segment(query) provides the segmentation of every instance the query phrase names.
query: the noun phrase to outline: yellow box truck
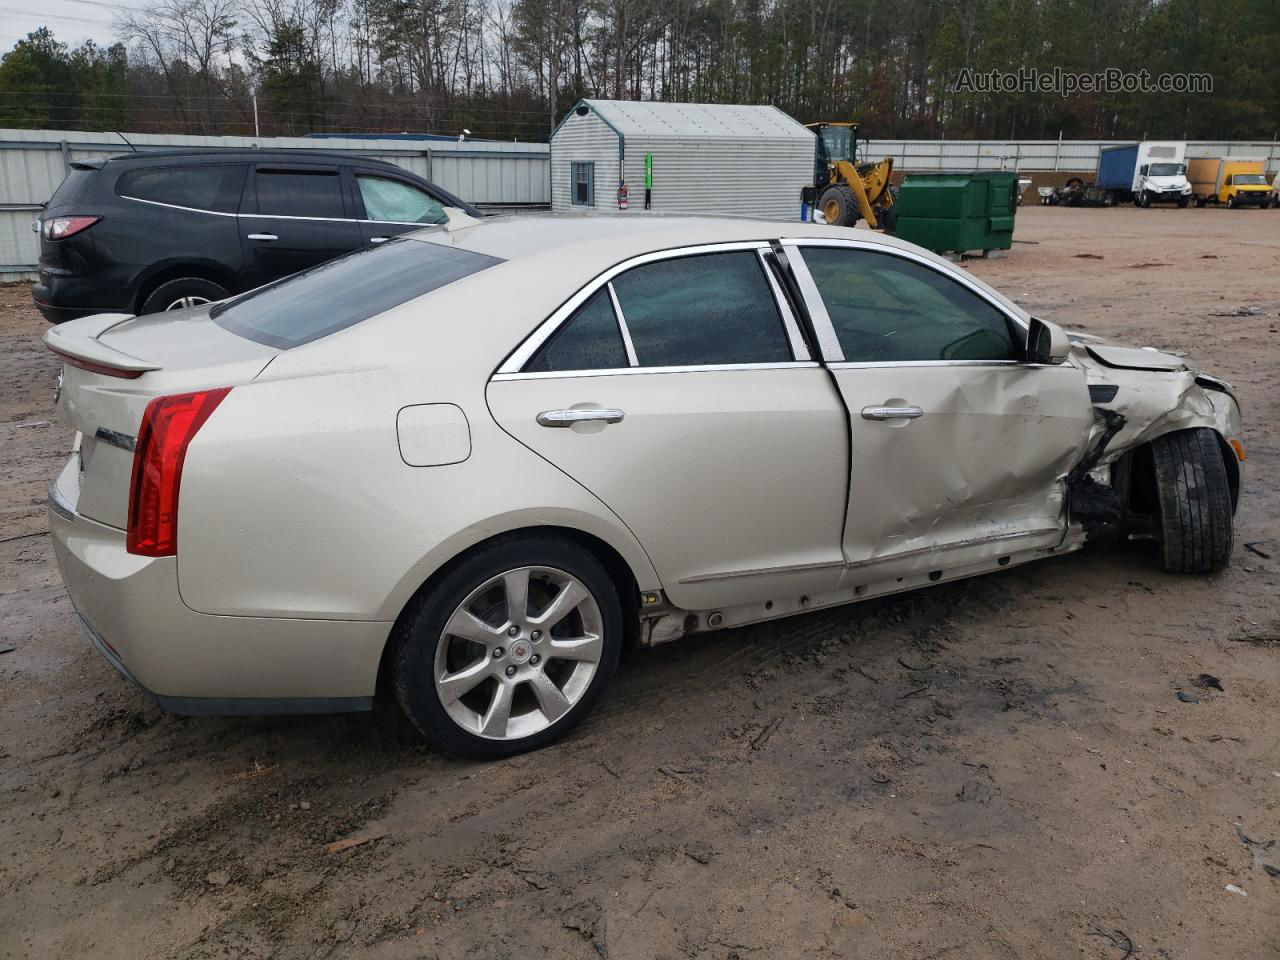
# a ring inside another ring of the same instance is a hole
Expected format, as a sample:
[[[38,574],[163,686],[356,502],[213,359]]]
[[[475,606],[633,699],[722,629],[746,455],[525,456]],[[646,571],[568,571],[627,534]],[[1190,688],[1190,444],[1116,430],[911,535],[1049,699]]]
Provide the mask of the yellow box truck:
[[[1206,203],[1225,204],[1229,207],[1251,206],[1266,207],[1272,190],[1265,177],[1265,163],[1263,159],[1229,157],[1203,157],[1189,159],[1187,166],[1187,172],[1196,206],[1203,207]]]

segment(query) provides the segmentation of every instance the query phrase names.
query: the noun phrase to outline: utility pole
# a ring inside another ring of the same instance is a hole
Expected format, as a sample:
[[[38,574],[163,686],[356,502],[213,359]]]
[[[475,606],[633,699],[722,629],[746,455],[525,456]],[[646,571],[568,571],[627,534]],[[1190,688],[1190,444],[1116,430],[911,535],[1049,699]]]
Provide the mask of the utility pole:
[[[256,94],[256,92],[252,94],[252,98],[255,138],[260,137],[259,126],[258,104]]]

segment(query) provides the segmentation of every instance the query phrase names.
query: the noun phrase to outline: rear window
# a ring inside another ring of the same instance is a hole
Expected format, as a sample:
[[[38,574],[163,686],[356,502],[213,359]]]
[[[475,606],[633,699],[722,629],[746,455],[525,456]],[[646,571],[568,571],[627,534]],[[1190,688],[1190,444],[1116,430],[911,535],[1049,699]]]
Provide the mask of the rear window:
[[[247,165],[243,164],[210,164],[206,165],[131,170],[122,175],[117,183],[117,193],[124,197],[216,212],[233,213],[237,211]]]
[[[46,206],[50,209],[63,204],[73,202],[88,184],[94,174],[99,172],[95,169],[85,169],[73,167],[56,190]]]
[[[223,328],[251,340],[284,349],[307,343],[358,323],[401,304],[505,261],[499,258],[434,243],[399,238],[374,249],[361,250],[275,282],[214,307],[209,316]]]

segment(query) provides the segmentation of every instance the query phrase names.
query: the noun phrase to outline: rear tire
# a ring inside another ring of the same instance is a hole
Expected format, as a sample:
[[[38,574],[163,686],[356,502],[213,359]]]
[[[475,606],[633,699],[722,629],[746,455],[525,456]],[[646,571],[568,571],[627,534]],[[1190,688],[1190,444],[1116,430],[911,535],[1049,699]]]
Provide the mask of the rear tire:
[[[148,294],[142,305],[140,314],[149,314],[198,306],[224,299],[229,295],[229,291],[218,283],[199,277],[185,277],[165,281]]]
[[[845,184],[836,184],[824,190],[819,200],[819,206],[828,224],[851,227],[856,225],[860,217],[853,191]]]
[[[1231,489],[1223,456],[1216,434],[1210,428],[1196,428],[1163,435],[1151,443],[1156,500],[1155,535],[1161,548],[1163,569],[1175,573],[1212,573],[1225,567],[1229,561],[1233,543],[1233,518]]]
[[[617,667],[624,638],[622,605],[612,578],[594,556],[570,540],[552,536],[499,539],[466,558],[414,600],[392,633],[390,663],[393,688],[401,708],[423,736],[447,753],[477,759],[495,759],[538,749],[564,736],[590,712]],[[567,588],[577,602],[550,620],[541,622]],[[520,610],[511,601],[520,595],[522,574],[524,601]]]

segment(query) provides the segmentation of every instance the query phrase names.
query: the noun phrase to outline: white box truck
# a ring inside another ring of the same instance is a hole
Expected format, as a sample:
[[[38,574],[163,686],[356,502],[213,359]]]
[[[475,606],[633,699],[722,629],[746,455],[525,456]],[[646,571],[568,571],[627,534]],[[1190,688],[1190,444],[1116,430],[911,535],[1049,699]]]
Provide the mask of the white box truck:
[[[1192,188],[1186,176],[1186,142],[1147,141],[1141,143],[1103,147],[1100,155],[1095,187],[1102,192],[1105,205],[1132,199],[1137,206],[1146,207],[1155,202],[1174,202],[1180,207],[1187,207],[1192,195]]]

